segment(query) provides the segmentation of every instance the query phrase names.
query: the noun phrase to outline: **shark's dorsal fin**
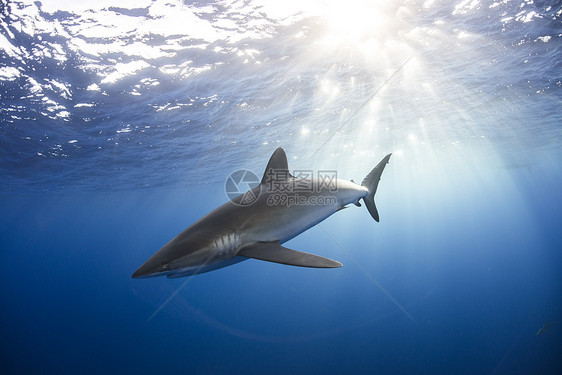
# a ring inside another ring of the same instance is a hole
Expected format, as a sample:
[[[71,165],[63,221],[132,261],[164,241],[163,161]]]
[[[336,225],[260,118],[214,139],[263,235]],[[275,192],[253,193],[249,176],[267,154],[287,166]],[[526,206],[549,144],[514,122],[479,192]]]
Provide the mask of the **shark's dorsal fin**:
[[[292,250],[281,246],[279,241],[272,242],[256,242],[243,246],[239,251],[237,255],[266,261],[301,267],[324,268],[335,268],[343,266],[340,262],[323,257],[303,252]]]
[[[269,181],[276,180],[284,180],[294,177],[290,175],[288,168],[287,156],[283,148],[279,146],[275,151],[270,158],[261,181],[261,184],[264,184]]]

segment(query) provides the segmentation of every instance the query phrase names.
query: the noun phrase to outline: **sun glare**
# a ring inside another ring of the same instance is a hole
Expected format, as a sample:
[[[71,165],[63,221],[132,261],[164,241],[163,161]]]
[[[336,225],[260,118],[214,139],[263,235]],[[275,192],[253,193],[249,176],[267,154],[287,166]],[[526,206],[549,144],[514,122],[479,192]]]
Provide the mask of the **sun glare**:
[[[325,8],[326,12],[324,17],[328,23],[331,33],[330,37],[333,39],[350,42],[358,42],[364,39],[377,30],[381,29],[382,20],[379,9],[372,2],[360,0],[344,1],[346,2],[334,0],[327,3]]]

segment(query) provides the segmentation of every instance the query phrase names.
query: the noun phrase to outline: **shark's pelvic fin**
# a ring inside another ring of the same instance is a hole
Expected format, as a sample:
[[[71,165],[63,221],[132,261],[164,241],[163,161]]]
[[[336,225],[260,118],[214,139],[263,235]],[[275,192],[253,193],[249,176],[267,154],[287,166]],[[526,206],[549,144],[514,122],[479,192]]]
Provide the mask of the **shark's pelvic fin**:
[[[381,160],[377,166],[364,178],[361,185],[367,188],[370,192],[363,199],[368,210],[371,215],[375,221],[379,222],[379,216],[374,200],[374,196],[376,192],[382,173],[392,154],[389,154]]]
[[[261,184],[265,184],[273,180],[285,180],[294,177],[289,173],[288,166],[287,157],[285,152],[283,148],[279,147],[275,151],[270,158],[261,181]]]
[[[240,250],[237,255],[255,259],[278,263],[295,266],[317,268],[333,268],[342,267],[341,263],[327,258],[303,252],[292,250],[281,246],[279,241],[273,242],[256,242],[243,246]]]

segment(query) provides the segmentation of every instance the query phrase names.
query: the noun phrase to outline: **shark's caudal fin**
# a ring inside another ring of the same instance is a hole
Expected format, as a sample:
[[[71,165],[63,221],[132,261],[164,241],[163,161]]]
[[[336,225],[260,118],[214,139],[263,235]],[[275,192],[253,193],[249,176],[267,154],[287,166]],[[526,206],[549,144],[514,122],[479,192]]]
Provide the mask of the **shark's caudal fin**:
[[[280,245],[279,241],[272,242],[256,242],[246,245],[240,249],[237,255],[266,261],[278,263],[295,266],[317,268],[334,268],[341,267],[342,263],[327,258],[303,252],[292,250],[284,247]]]
[[[379,216],[374,200],[374,196],[376,192],[382,173],[391,156],[391,153],[381,160],[378,164],[363,180],[361,185],[367,188],[370,192],[363,199],[368,210],[371,215],[375,221],[379,222]]]

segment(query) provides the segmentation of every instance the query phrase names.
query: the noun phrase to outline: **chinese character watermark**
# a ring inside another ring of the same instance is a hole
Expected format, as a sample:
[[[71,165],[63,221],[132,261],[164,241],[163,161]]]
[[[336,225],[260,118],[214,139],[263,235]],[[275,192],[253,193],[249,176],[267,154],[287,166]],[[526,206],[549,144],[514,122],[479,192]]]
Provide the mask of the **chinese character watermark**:
[[[225,182],[225,192],[234,204],[243,206],[255,203],[262,194],[267,194],[266,201],[268,205],[282,205],[288,207],[298,205],[329,205],[338,203],[334,195],[327,195],[327,193],[335,193],[337,189],[337,171],[333,170],[295,170],[292,175],[286,170],[271,169],[266,172],[261,187],[260,180],[256,174],[247,170],[238,170],[231,174]]]

